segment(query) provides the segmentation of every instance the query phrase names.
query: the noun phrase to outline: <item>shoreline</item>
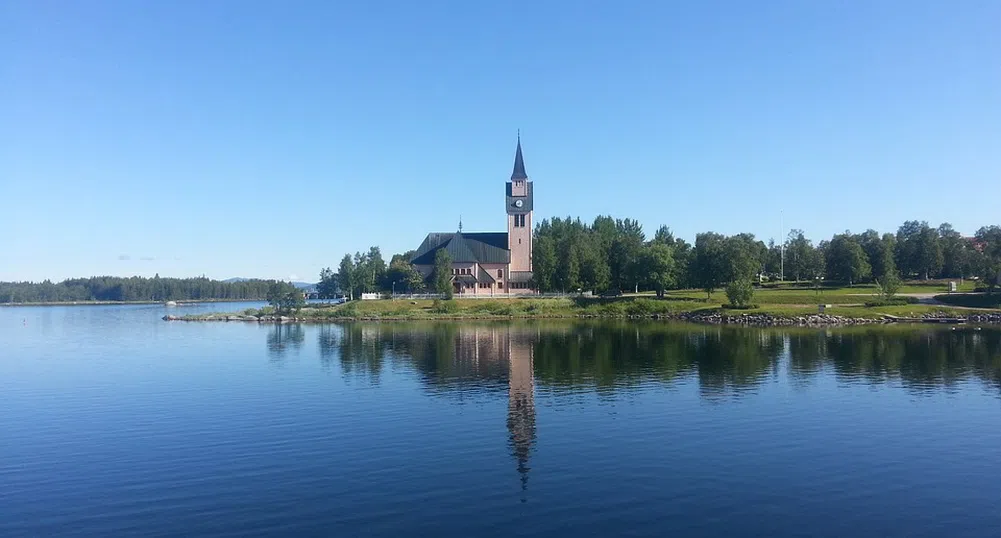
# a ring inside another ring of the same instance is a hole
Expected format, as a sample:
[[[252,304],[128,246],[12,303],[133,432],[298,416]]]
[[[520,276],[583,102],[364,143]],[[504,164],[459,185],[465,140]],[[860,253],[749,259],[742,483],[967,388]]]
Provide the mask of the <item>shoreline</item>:
[[[753,327],[834,327],[866,325],[911,324],[960,324],[1001,325],[1001,313],[978,313],[961,317],[932,314],[906,318],[885,314],[875,317],[840,316],[832,314],[814,314],[790,316],[760,313],[683,312],[673,314],[625,315],[568,314],[534,315],[450,315],[446,314],[417,316],[363,316],[332,318],[328,317],[279,316],[269,315],[258,316],[235,314],[212,314],[177,316],[167,315],[161,318],[165,321],[200,322],[222,322],[320,324],[351,322],[464,321],[495,321],[518,320],[565,319],[648,320],[671,321],[709,325],[735,325]]]
[[[61,301],[39,302],[15,303],[0,303],[0,307],[23,307],[46,306],[95,306],[118,305],[142,305],[157,304],[166,306],[167,301],[101,301],[95,300],[93,301]],[[184,305],[210,303],[231,303],[254,302],[264,302],[264,299],[201,299],[197,300],[177,300],[169,301],[180,305]]]

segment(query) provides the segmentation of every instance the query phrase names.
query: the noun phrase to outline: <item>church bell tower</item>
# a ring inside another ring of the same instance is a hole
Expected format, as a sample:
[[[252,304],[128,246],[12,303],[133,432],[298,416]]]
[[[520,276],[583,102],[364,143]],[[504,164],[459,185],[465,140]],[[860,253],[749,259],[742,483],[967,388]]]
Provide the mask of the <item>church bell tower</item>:
[[[513,170],[510,180],[506,185],[506,208],[508,224],[508,247],[510,251],[510,271],[532,271],[533,190],[532,183],[526,174],[519,133]]]

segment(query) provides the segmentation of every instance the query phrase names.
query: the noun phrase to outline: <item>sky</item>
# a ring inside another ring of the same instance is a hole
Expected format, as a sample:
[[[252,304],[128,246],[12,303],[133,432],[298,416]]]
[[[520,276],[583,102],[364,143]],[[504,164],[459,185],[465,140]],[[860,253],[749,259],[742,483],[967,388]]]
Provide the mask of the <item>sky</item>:
[[[520,129],[527,173],[535,183],[536,219],[570,215],[589,221],[600,214],[639,219],[648,235],[663,224],[691,242],[700,231],[751,232],[765,241],[797,227],[815,242],[846,230],[892,232],[905,220],[949,222],[965,235],[1001,220],[1001,3],[992,0],[944,1],[561,1],[466,2],[452,1],[173,1],[169,2],[0,0],[0,280],[55,280],[94,275],[257,277],[316,281],[321,267],[336,267],[343,254],[379,245],[385,257],[417,247],[429,231],[455,231],[461,217],[465,231],[505,231],[504,194]]]

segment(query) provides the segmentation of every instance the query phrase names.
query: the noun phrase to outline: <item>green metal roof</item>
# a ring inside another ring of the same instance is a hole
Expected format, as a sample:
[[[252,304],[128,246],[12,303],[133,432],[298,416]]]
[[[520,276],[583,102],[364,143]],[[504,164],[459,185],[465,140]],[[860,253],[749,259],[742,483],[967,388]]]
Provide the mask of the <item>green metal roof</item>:
[[[412,258],[411,263],[419,265],[433,265],[437,251],[444,248],[451,258],[453,263],[496,263],[505,264],[510,262],[510,252],[507,248],[507,233],[464,233],[432,233],[427,236]]]
[[[479,267],[477,278],[478,282],[491,283],[496,281],[489,273],[489,272],[485,270],[481,267]]]

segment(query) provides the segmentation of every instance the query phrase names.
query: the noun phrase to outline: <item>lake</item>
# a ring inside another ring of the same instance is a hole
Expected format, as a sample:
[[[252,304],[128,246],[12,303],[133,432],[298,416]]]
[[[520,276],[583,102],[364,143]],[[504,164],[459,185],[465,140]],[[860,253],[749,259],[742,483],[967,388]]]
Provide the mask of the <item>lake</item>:
[[[1001,333],[997,328],[881,327],[824,330],[727,328],[648,322],[361,323],[340,325],[281,325],[163,322],[164,305],[0,307],[0,536],[500,536],[920,536],[981,537],[1001,535]],[[257,304],[172,307],[172,314],[236,310]]]

